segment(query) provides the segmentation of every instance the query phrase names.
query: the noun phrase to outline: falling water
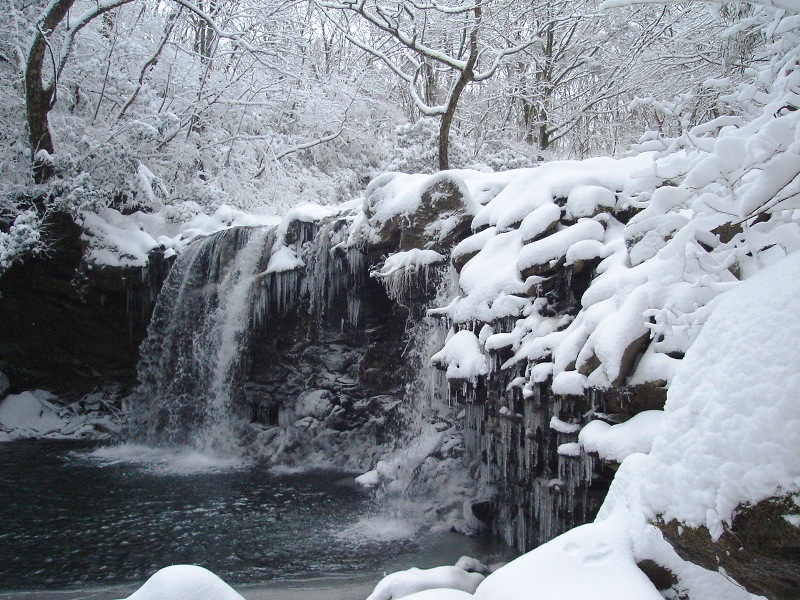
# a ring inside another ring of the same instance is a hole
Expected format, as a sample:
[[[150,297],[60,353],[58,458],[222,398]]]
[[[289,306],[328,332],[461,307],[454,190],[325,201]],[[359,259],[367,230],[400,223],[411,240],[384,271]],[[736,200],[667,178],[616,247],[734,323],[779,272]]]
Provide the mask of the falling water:
[[[231,451],[235,415],[237,383],[251,328],[253,298],[256,292],[259,272],[273,237],[271,230],[263,228],[239,228],[222,232],[191,244],[177,259],[158,299],[142,352],[138,372],[140,385],[136,393],[135,435],[148,443],[164,445],[189,445],[199,450],[220,452]]]

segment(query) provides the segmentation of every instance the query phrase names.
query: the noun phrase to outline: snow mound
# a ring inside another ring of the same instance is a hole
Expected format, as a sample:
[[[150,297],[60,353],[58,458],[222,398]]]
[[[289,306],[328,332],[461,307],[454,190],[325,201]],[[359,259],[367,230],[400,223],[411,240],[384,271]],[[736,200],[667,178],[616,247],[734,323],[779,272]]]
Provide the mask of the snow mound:
[[[35,390],[9,395],[0,402],[0,441],[35,438],[60,439],[107,438],[111,432],[117,432],[120,426],[100,410],[89,412],[77,407],[78,403],[68,406],[60,406],[54,403],[58,398],[45,390]]]
[[[441,588],[449,590],[457,590],[472,594],[485,578],[478,573],[470,573],[459,567],[453,566],[443,566],[424,570],[415,568],[390,574],[381,580],[367,600],[397,600],[425,590],[437,590]],[[432,599],[440,597],[431,592],[427,597]],[[445,598],[453,598],[445,594]],[[454,598],[461,598],[457,594]]]
[[[150,577],[141,588],[127,598],[127,600],[244,600],[244,598],[213,573],[199,566],[185,565],[174,565],[160,570]]]
[[[624,599],[649,600],[664,600],[637,565],[633,557],[629,538],[616,520],[577,527],[507,564],[488,576],[474,594],[479,600],[539,600],[545,598],[564,600],[617,600]]]
[[[730,521],[737,506],[744,503],[754,503],[776,494],[800,492],[800,395],[800,371],[797,360],[800,355],[800,321],[796,309],[796,300],[800,294],[800,253],[795,253],[757,274],[720,298],[705,326],[679,366],[669,391],[662,431],[654,442],[642,491],[644,500],[651,512],[695,526],[705,525],[716,537],[722,533],[722,523]]]
[[[9,430],[15,430],[21,436],[28,432],[31,437],[38,437],[58,432],[66,426],[66,421],[58,415],[58,408],[49,401],[55,398],[47,392],[39,390],[8,395],[0,404],[0,425]]]

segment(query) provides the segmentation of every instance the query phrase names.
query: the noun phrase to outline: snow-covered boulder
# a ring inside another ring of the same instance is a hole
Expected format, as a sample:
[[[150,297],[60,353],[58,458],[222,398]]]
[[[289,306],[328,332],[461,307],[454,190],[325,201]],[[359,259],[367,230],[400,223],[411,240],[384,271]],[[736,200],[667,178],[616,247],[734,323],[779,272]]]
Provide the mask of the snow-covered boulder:
[[[458,171],[446,171],[434,176],[388,173],[380,176],[371,182],[367,190],[362,210],[364,221],[356,234],[376,247],[390,246],[400,250],[423,249],[449,249],[469,231],[469,223],[478,211],[479,205],[473,198],[465,181]]]
[[[484,579],[483,575],[476,573],[470,573],[457,566],[443,566],[430,569],[419,569],[415,568],[390,574],[379,582],[367,600],[397,600],[425,590],[437,590],[441,588],[449,590],[456,590],[472,594]],[[424,596],[432,600],[437,597],[432,591],[429,596]],[[448,600],[454,596],[445,596]],[[454,598],[461,598],[457,594]]]
[[[666,535],[683,556],[712,569],[720,567],[751,591],[773,598],[794,598],[800,586],[800,558],[791,548],[800,547],[800,454],[800,367],[800,320],[795,305],[800,292],[800,251],[761,271],[719,299],[698,338],[678,367],[669,392],[661,428],[640,473],[639,489],[647,516],[660,522]]]
[[[585,525],[574,529],[505,565],[487,577],[474,594],[476,598],[482,600],[537,600],[551,598],[561,600],[664,600],[661,595],[638,567],[634,559],[626,532],[619,527],[619,523],[608,521],[603,523]]]
[[[150,577],[141,588],[128,597],[127,600],[243,600],[245,599],[215,574],[199,566],[187,565],[174,565],[160,570]]]
[[[50,401],[56,398],[51,394],[42,390],[35,390],[7,396],[0,404],[0,427],[10,433],[11,437],[22,438],[30,438],[43,437],[61,432],[69,423],[59,415],[59,409]]]

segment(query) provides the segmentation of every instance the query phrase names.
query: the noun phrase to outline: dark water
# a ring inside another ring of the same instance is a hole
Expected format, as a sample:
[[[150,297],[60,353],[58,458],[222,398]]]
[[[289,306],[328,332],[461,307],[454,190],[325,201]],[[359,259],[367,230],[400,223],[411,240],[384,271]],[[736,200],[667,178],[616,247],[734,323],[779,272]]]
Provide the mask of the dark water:
[[[362,574],[409,567],[451,563],[462,554],[479,554],[487,549],[476,541],[451,534],[379,541],[387,531],[404,527],[403,522],[377,516],[369,495],[349,483],[353,479],[342,474],[321,473],[274,477],[255,467],[180,474],[155,471],[150,467],[123,462],[101,462],[91,457],[93,446],[62,442],[17,442],[0,444],[0,590],[65,588],[112,583],[142,582],[159,568],[172,564],[198,564],[213,571],[232,584],[291,578]]]

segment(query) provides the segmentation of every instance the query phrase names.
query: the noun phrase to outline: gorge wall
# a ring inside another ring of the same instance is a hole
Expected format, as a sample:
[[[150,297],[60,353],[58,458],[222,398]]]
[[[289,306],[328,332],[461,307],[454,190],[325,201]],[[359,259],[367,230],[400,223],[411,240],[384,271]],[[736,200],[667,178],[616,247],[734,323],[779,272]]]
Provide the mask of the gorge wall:
[[[82,239],[83,231],[67,213],[52,213],[46,223],[47,248],[45,252],[14,266],[0,278],[0,370],[9,376],[12,392],[40,388],[75,398],[99,388],[118,388],[129,391],[135,383],[140,344],[144,336],[157,295],[171,265],[171,260],[164,258],[163,249],[151,251],[147,267],[114,267],[88,264],[84,259],[86,242]]]
[[[231,228],[196,241],[173,262],[155,249],[146,270],[92,267],[81,261],[80,231],[64,220],[56,261],[36,260],[9,272],[2,280],[4,335],[1,357],[14,385],[77,390],[113,382],[129,389],[135,436],[151,444],[198,444],[197,433],[215,449],[223,442],[274,467],[332,466],[367,472],[361,481],[386,495],[413,495],[416,488],[454,497],[435,508],[437,518],[463,512],[461,521],[479,521],[511,545],[526,551],[595,516],[621,461],[629,454],[649,451],[653,436],[643,435],[621,445],[608,434],[617,424],[658,419],[675,368],[702,328],[714,298],[737,285],[739,278],[795,250],[800,239],[793,211],[777,211],[744,229],[731,214],[693,200],[692,189],[657,176],[657,161],[646,155],[629,160],[595,159],[509,173],[446,172],[435,176],[387,174],[371,182],[362,203],[335,207],[298,207],[276,227]],[[151,310],[153,315],[134,384],[137,348]],[[469,473],[469,487],[449,479],[459,470]],[[222,420],[226,427],[207,434]]]

